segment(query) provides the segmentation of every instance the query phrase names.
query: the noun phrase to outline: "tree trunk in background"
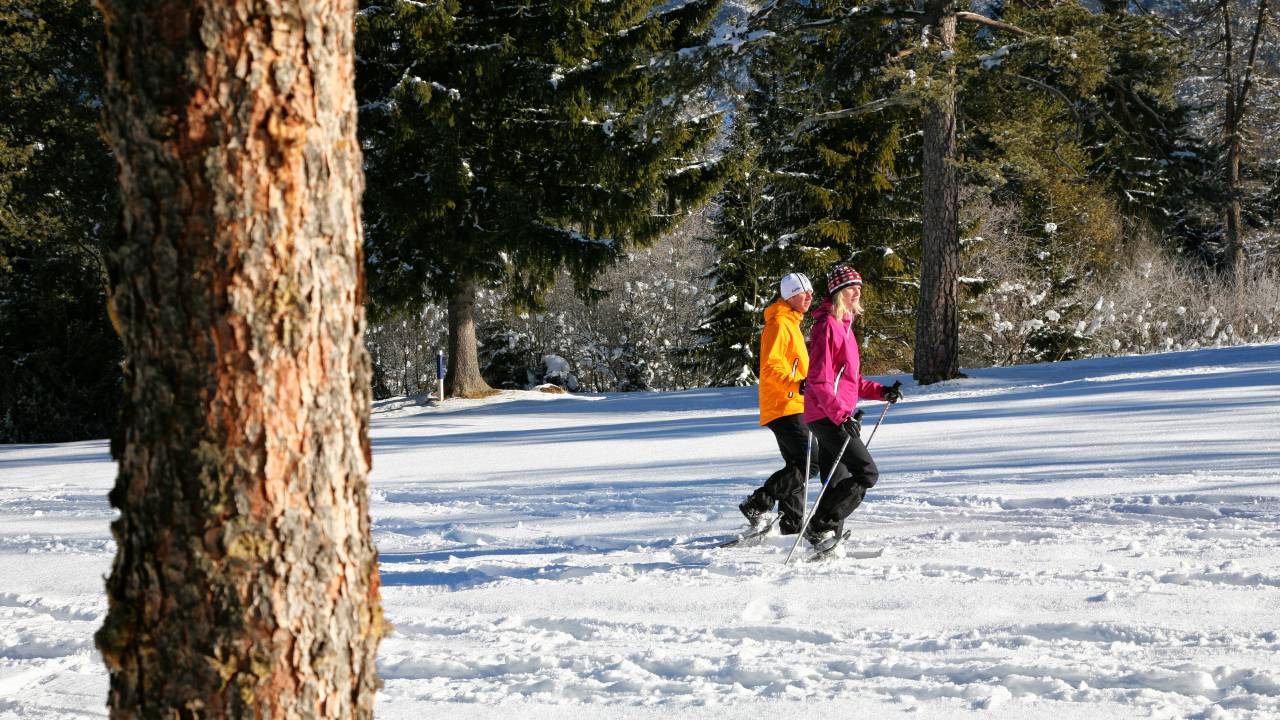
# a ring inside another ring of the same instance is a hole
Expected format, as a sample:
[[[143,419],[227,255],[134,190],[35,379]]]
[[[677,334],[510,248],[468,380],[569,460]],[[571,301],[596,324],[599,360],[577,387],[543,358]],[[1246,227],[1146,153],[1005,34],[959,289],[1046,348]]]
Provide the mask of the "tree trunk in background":
[[[486,396],[494,392],[481,375],[479,366],[475,311],[477,288],[473,281],[462,281],[448,301],[448,318],[449,328],[447,366],[445,382],[447,396],[465,398]]]
[[[1224,213],[1225,254],[1224,263],[1226,271],[1234,275],[1237,286],[1243,288],[1248,268],[1244,250],[1244,227],[1240,197],[1244,189],[1240,180],[1240,162],[1244,153],[1245,113],[1253,87],[1253,75],[1257,68],[1258,51],[1270,20],[1271,9],[1269,0],[1258,0],[1258,11],[1249,36],[1249,47],[1237,64],[1235,52],[1235,18],[1233,2],[1221,0],[1219,6],[1222,19],[1222,41],[1225,67],[1222,76],[1225,80],[1225,107],[1222,116],[1222,139],[1226,144],[1226,207]]]
[[[946,76],[940,79],[941,92],[931,100],[925,110],[923,121],[923,166],[922,259],[914,354],[914,378],[922,385],[959,377],[958,319],[958,283],[960,264],[958,217],[958,181],[955,163],[957,155],[956,134],[956,96],[954,70],[949,68]],[[946,1],[929,0],[925,21],[931,29],[931,41],[941,43],[945,50],[954,47],[957,20]]]
[[[1225,85],[1223,123],[1223,140],[1225,144],[1225,174],[1224,181],[1227,198],[1223,213],[1223,250],[1222,269],[1240,282],[1244,265],[1241,203],[1240,199],[1241,121],[1242,107],[1238,97],[1237,81],[1241,71],[1237,71],[1234,42],[1234,32],[1235,18],[1232,12],[1232,3],[1223,0],[1219,5],[1222,19],[1225,65],[1223,74]]]
[[[1243,287],[1246,276],[1246,256],[1244,246],[1241,194],[1241,162],[1242,150],[1238,119],[1234,115],[1229,101],[1225,130],[1227,146],[1226,151],[1226,184],[1228,197],[1226,204],[1224,222],[1224,245],[1225,255],[1223,264],[1224,270],[1234,278],[1238,286]]]
[[[1246,280],[1247,270],[1241,196],[1243,192],[1241,169],[1245,129],[1245,117],[1252,89],[1259,47],[1268,24],[1269,0],[1260,0],[1247,51],[1237,66],[1234,27],[1237,21],[1232,11],[1232,3],[1222,0],[1219,6],[1223,27],[1225,99],[1223,125],[1223,140],[1226,145],[1225,167],[1227,200],[1224,210],[1224,270],[1234,278],[1238,288],[1243,289]]]
[[[370,364],[365,350],[360,205],[363,184],[353,88],[353,2],[104,0],[105,127],[118,161],[123,202],[121,229],[110,259],[112,314],[126,350],[125,399],[119,433],[111,445],[120,470],[110,499],[121,515],[112,525],[118,550],[107,586],[109,612],[95,639],[110,672],[109,706],[113,717],[369,718],[374,707],[376,646],[385,631],[368,512]]]

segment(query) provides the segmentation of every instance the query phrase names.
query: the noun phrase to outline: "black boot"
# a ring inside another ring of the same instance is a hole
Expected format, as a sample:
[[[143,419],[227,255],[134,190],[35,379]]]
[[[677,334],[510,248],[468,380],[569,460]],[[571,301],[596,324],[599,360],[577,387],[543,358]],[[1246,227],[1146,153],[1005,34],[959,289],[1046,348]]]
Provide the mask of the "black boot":
[[[769,508],[760,508],[757,499],[757,493],[750,496],[738,505],[740,511],[746,519],[752,528],[757,528],[763,524],[763,519]]]
[[[832,531],[818,526],[811,522],[804,532],[803,537],[812,547],[816,548],[832,537]]]

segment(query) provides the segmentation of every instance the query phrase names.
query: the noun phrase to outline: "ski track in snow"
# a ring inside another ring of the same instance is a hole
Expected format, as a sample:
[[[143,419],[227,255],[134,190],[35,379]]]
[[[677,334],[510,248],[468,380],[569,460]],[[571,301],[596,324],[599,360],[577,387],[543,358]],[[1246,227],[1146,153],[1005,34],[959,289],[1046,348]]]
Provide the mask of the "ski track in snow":
[[[1261,346],[971,371],[973,377],[924,388],[906,385],[907,399],[891,410],[871,445],[882,479],[848,522],[854,533],[844,555],[825,562],[782,564],[793,538],[774,536],[750,548],[713,548],[742,527],[735,504],[777,467],[772,436],[756,425],[755,388],[586,397],[509,393],[494,399],[423,408],[400,401],[379,402],[373,421],[372,511],[391,635],[381,645],[379,717],[738,717],[765,712],[909,714],[914,717],[1280,718],[1280,469],[1280,345]],[[115,476],[103,442],[0,447],[0,719],[103,717],[107,678],[91,641],[106,608],[101,588],[114,551],[105,496]],[[868,429],[882,406],[868,405]]]

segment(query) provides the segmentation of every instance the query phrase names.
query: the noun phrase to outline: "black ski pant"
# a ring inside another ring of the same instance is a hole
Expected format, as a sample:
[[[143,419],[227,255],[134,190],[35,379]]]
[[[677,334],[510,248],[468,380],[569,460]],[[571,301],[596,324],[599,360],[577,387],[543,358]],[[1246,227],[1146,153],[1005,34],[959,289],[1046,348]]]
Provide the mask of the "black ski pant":
[[[802,413],[779,417],[765,425],[773,432],[785,465],[769,477],[761,487],[752,493],[746,501],[749,506],[762,513],[771,510],[776,501],[779,509],[779,529],[782,534],[794,534],[799,532],[803,519],[807,475],[801,471],[808,456],[809,430],[804,424]],[[811,461],[811,472],[816,463],[816,458]]]
[[[831,478],[809,523],[808,532],[816,535],[827,531],[842,532],[844,520],[861,504],[867,490],[874,486],[878,480],[878,470],[865,445],[859,436],[851,437],[839,426],[824,417],[808,425],[818,445],[818,456],[823,478]],[[837,467],[835,461],[847,437],[848,441]]]

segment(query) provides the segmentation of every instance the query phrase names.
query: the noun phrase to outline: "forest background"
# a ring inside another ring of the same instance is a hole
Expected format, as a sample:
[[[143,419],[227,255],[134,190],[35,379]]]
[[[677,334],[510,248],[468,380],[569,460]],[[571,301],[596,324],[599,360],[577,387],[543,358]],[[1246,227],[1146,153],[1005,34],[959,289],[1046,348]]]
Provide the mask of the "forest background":
[[[776,295],[776,277],[795,268],[819,280],[832,262],[850,262],[865,275],[869,308],[859,332],[872,372],[918,372],[921,307],[929,202],[947,198],[928,186],[938,110],[953,109],[954,139],[943,165],[952,175],[956,258],[958,363],[974,367],[1255,342],[1280,337],[1280,148],[1280,43],[1270,1],[914,3],[890,2],[708,2],[526,3],[528,15],[497,14],[488,3],[437,3],[365,2],[356,17],[361,132],[366,170],[365,228],[375,396],[420,395],[434,388],[436,352],[448,348],[452,373],[474,352],[477,378],[453,377],[452,395],[553,383],[574,391],[657,390],[754,383],[760,312]],[[88,0],[12,0],[0,11],[0,442],[48,442],[109,435],[119,412],[122,353],[108,312],[106,256],[117,229],[115,162],[101,137],[100,21]]]

